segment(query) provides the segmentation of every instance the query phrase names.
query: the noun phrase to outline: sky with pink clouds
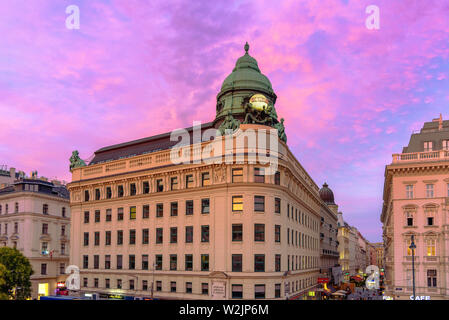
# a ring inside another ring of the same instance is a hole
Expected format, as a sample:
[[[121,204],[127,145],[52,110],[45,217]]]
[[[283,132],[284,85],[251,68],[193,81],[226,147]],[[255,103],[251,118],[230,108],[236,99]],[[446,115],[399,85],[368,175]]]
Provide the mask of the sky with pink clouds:
[[[0,163],[29,173],[33,170],[46,177],[70,180],[69,160],[72,150],[78,149],[82,158],[88,158],[101,147],[190,126],[195,119],[206,123],[215,117],[216,96],[225,77],[231,72],[238,57],[242,56],[245,40],[250,43],[250,54],[257,59],[261,71],[268,76],[278,97],[276,109],[279,116],[284,117],[289,147],[318,185],[328,182],[348,224],[356,226],[369,241],[381,241],[381,214],[384,166],[391,162],[391,154],[401,151],[408,142],[411,132],[442,113],[444,119],[449,119],[449,0],[375,0],[207,1],[127,0],[120,1],[62,0],[56,1],[2,0],[0,7]],[[368,30],[365,25],[366,7],[373,4],[380,8],[380,30]],[[66,29],[66,7],[73,4],[80,7],[80,30]]]

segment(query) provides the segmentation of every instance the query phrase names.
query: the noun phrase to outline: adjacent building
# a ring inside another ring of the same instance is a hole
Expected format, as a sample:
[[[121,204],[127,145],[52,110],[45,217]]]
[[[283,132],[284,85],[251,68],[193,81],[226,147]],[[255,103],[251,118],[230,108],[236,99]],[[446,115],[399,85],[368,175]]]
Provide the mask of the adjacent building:
[[[65,270],[69,263],[70,215],[69,193],[66,188],[57,181],[50,182],[40,179],[21,178],[7,184],[8,186],[0,189],[0,245],[17,248],[24,256],[30,260],[34,273],[31,277],[32,287],[32,299],[44,295],[54,294],[58,284],[63,287],[65,279]]]
[[[420,131],[412,134],[408,146],[403,148],[402,153],[393,155],[393,162],[386,166],[381,219],[383,226],[386,286],[385,294],[396,299],[412,299],[412,257],[414,253],[416,288],[416,295],[430,297],[430,299],[449,299],[449,217],[448,213],[449,203],[449,121],[445,121],[440,117],[424,124]],[[411,248],[412,236],[416,248],[413,253]]]
[[[249,46],[245,45],[245,55],[238,59],[234,70],[225,80],[217,97],[216,116],[213,121],[202,125],[200,129],[193,127],[185,129],[186,142],[179,151],[173,148],[178,140],[170,140],[171,132],[103,148],[96,151],[93,159],[86,165],[74,154],[71,168],[72,180],[69,185],[71,206],[71,263],[80,267],[81,294],[94,294],[101,298],[124,299],[130,297],[172,299],[307,299],[315,296],[320,268],[321,250],[320,240],[321,214],[325,210],[332,221],[333,217],[323,206],[318,187],[288,148],[282,119],[278,119],[274,105],[277,98],[267,77],[261,73],[256,60],[248,54]],[[229,161],[225,161],[225,154],[209,149],[211,143],[205,136],[213,136],[214,145],[223,147]],[[270,159],[270,167],[255,160],[256,153]],[[331,222],[332,245],[325,250],[331,250],[335,243],[335,222]],[[269,142],[270,146],[251,140],[254,134]],[[240,144],[246,137],[254,143]],[[182,156],[187,161],[179,162],[177,156]]]

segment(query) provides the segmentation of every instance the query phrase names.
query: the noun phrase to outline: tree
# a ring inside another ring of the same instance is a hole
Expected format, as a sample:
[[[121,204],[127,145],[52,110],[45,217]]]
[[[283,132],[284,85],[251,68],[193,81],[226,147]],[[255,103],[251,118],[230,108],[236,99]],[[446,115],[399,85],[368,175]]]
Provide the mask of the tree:
[[[0,264],[0,287],[4,285],[6,282],[5,280],[6,268],[3,264]],[[0,293],[0,300],[7,300],[9,298],[8,295],[1,292]]]
[[[31,284],[30,277],[33,273],[32,267],[28,259],[21,254],[17,249],[8,247],[2,247],[0,250],[0,265],[4,266],[2,273],[3,273],[2,280],[0,280],[0,295],[2,294],[6,295],[10,298],[20,299],[22,300],[31,296]]]

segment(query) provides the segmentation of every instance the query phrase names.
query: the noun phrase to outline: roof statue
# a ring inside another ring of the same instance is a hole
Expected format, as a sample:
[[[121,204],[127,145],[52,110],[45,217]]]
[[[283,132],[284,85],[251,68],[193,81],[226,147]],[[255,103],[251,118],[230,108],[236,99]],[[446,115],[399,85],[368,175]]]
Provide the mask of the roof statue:
[[[72,152],[72,155],[69,160],[70,160],[70,170],[74,169],[74,168],[86,166],[86,162],[79,157],[79,152],[76,150]]]
[[[219,127],[220,134],[223,136],[224,135],[230,132],[228,131],[229,132],[225,132],[228,130],[232,130],[232,132],[237,129],[238,129],[240,125],[240,121],[236,119],[232,116],[231,111],[228,111],[228,112],[224,120]]]
[[[278,135],[280,139],[286,143],[287,141],[287,137],[285,133],[285,128],[283,122],[284,124],[284,118],[281,118],[281,122],[276,123],[274,126],[278,131]]]

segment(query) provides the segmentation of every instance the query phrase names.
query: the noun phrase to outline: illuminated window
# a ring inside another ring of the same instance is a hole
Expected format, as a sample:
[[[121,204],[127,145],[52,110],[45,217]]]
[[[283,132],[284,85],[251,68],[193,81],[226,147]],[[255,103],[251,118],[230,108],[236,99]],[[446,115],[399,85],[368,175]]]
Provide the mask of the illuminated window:
[[[132,220],[136,219],[136,208],[137,207],[133,206],[131,207],[130,208],[130,220]]]
[[[209,186],[210,184],[210,176],[209,172],[204,172],[206,173],[202,173],[202,186]]]
[[[201,254],[201,271],[209,271],[209,255],[207,254]]]
[[[232,199],[232,211],[235,212],[243,211],[243,196],[233,196]]]
[[[436,240],[434,239],[429,239],[426,241],[427,255],[428,256],[435,256],[436,254]]]
[[[241,168],[234,168],[236,169],[232,169],[232,182],[234,183],[239,182],[243,182],[243,169]]]

